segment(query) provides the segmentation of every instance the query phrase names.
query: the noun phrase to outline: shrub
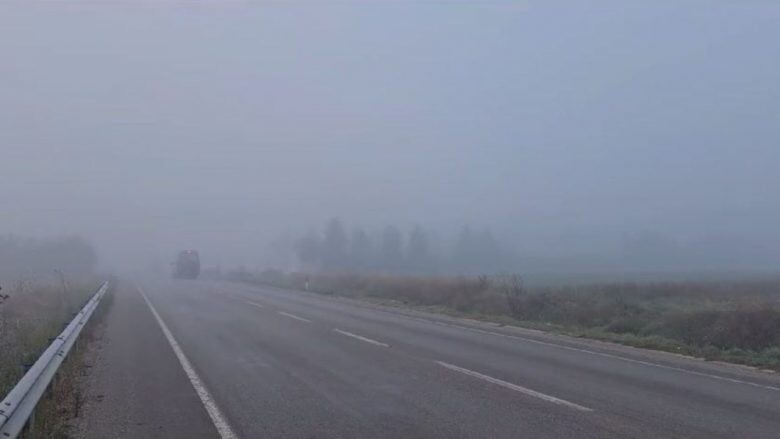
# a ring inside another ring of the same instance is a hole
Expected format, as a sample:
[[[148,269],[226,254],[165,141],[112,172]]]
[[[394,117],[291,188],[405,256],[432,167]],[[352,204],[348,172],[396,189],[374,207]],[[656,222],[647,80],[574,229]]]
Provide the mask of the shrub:
[[[780,311],[768,304],[729,310],[710,310],[683,312],[676,313],[668,316],[664,328],[669,336],[682,340],[692,345],[701,346],[711,345],[721,349],[738,348],[758,351],[774,347],[780,346]]]

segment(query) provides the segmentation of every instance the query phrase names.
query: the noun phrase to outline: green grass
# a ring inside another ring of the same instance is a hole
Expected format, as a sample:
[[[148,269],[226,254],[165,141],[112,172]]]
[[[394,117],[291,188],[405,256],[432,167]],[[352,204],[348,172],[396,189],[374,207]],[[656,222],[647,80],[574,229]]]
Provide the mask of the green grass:
[[[355,298],[395,306],[410,307],[434,312],[619,343],[642,348],[661,350],[713,360],[724,361],[780,371],[780,280],[629,283],[604,283],[581,285],[545,286],[526,288],[518,277],[490,278],[426,278],[366,275],[303,274],[268,271],[256,274],[241,272],[229,274],[229,279],[303,290],[308,278],[311,291]]]

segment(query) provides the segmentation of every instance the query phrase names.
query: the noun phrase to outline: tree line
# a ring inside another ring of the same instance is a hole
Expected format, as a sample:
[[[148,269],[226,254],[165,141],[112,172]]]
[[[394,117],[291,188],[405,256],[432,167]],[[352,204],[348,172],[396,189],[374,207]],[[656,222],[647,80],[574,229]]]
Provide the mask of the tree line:
[[[359,225],[348,229],[340,219],[332,218],[326,222],[322,229],[314,229],[292,241],[293,250],[301,269],[313,271],[403,274],[468,274],[489,273],[511,269],[512,253],[499,242],[488,229],[476,230],[469,226],[463,227],[454,239],[445,239],[419,226],[412,227],[406,230],[390,225],[378,230],[368,231]]]
[[[69,274],[82,274],[91,273],[97,265],[97,255],[95,250],[89,242],[80,237],[70,237],[47,239],[22,238],[8,235],[10,236],[0,236],[0,276],[7,277],[32,276],[43,274],[50,274],[56,271]]]

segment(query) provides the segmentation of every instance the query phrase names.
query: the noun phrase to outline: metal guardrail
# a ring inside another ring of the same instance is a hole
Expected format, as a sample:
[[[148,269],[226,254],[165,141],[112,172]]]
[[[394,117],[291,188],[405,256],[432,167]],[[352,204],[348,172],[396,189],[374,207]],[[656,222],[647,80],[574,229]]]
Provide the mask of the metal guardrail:
[[[0,438],[16,438],[24,428],[39,401],[54,377],[59,367],[75,343],[82,329],[91,316],[108,289],[109,283],[105,282],[76,315],[57,338],[48,347],[0,404]]]

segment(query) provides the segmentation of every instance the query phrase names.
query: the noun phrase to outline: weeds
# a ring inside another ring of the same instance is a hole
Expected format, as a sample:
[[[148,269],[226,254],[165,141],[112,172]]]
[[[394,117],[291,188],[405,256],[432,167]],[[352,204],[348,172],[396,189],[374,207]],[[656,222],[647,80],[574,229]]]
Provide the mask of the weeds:
[[[58,283],[18,281],[10,287],[2,289],[3,298],[0,302],[0,377],[0,398],[4,397],[25,373],[27,367],[33,364],[42,352],[59,333],[97,288],[98,282],[86,281],[73,283],[66,290]],[[58,434],[51,434],[53,426],[59,422],[57,418],[59,409],[53,405],[44,403],[36,416],[36,427],[31,437],[62,437]],[[72,386],[64,377],[68,373],[60,373],[56,379],[58,383],[57,398],[74,397]],[[62,370],[67,371],[67,361]]]
[[[475,278],[428,278],[373,275],[284,273],[270,270],[257,274],[243,271],[237,274],[227,274],[229,279],[303,290],[308,279],[311,291],[357,298],[373,298],[400,304],[505,323],[556,331],[574,335],[618,342],[635,346],[690,354],[710,359],[736,362],[780,370],[780,281],[615,283],[529,288],[519,275],[490,278],[483,276]]]
[[[526,296],[526,290],[525,290],[522,277],[516,274],[508,276],[503,282],[500,283],[500,287],[506,297],[510,313],[514,316],[518,316],[522,314],[524,309],[523,302]]]

